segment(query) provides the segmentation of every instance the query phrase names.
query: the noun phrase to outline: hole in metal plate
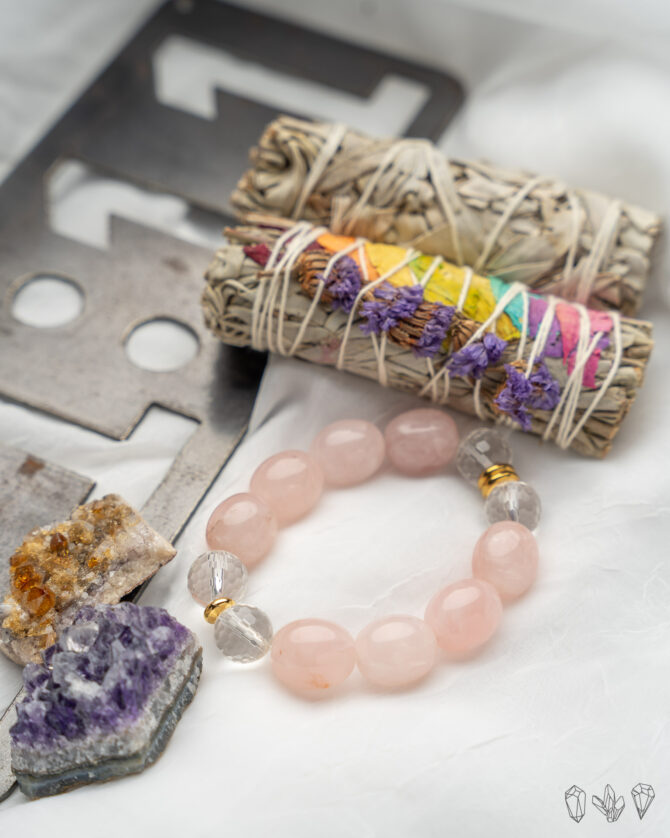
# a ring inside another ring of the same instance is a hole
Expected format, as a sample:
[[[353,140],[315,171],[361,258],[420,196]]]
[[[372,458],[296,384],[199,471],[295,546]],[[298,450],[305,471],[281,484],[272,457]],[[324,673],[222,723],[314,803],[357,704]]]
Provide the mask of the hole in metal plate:
[[[40,274],[29,278],[15,294],[12,304],[12,314],[16,320],[27,325],[39,328],[51,328],[65,325],[76,319],[82,312],[84,305],[84,296],[82,291],[74,281],[68,278],[55,275]]]
[[[176,370],[184,366],[197,355],[199,348],[199,339],[196,333],[187,325],[171,318],[162,317],[147,321],[133,328],[125,342],[126,353],[131,362],[143,369],[156,372],[167,372]]]
[[[213,120],[217,117],[216,91],[220,89],[267,105],[275,109],[296,112],[308,117],[334,122],[344,122],[361,131],[382,135],[403,133],[429,99],[430,90],[418,81],[393,73],[386,74],[366,99],[317,82],[308,77],[279,72],[256,61],[243,59],[230,52],[178,35],[173,35],[165,40],[154,53],[153,65],[157,100],[163,104],[186,111],[204,119]]]
[[[78,160],[66,158],[55,163],[47,175],[48,215],[51,229],[60,235],[100,249],[107,249],[110,245],[110,224],[113,217],[119,217],[165,233],[185,241],[211,249],[220,246],[223,221],[219,215],[197,211],[182,198],[108,175]]]

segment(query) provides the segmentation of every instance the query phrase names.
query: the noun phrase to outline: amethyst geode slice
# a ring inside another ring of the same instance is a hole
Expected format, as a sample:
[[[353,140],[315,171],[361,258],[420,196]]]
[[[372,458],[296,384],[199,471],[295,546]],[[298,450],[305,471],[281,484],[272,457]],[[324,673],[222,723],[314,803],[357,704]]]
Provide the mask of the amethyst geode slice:
[[[77,786],[138,772],[158,758],[183,712],[195,694],[202,666],[201,648],[195,635],[162,609],[123,603],[116,605],[84,606],[70,627],[62,632],[57,642],[43,653],[44,664],[29,663],[24,670],[25,698],[17,705],[17,721],[11,729],[12,767],[21,790],[31,798],[57,793]]]

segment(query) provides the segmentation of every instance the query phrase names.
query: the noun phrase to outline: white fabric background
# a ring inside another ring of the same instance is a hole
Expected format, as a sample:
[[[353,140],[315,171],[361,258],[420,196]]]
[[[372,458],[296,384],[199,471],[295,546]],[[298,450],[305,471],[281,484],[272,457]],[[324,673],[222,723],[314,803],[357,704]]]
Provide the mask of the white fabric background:
[[[669,713],[670,621],[668,383],[666,361],[670,348],[667,252],[661,250],[642,313],[655,321],[657,344],[645,385],[606,462],[586,461],[515,434],[513,441],[518,469],[541,493],[545,509],[540,530],[541,574],[533,593],[506,611],[503,629],[485,653],[469,663],[443,665],[423,684],[409,693],[377,694],[354,675],[339,697],[308,704],[282,691],[266,666],[236,667],[220,659],[209,630],[185,590],[185,570],[204,546],[204,525],[213,506],[229,493],[242,490],[260,460],[284,447],[305,447],[325,422],[356,415],[382,424],[412,401],[348,376],[289,361],[272,361],[264,380],[248,436],[178,543],[179,555],[153,582],[144,602],[164,605],[201,635],[206,663],[200,689],[163,758],[144,775],[28,804],[18,792],[0,807],[1,835],[118,835],[120,830],[151,835],[336,836],[464,836],[573,835],[666,836],[670,828]],[[555,173],[577,184],[597,187],[667,213],[670,194],[670,56],[666,39],[670,15],[661,4],[609,5],[597,2],[570,4],[529,3],[530,18],[555,28],[528,23],[521,2],[339,2],[284,0],[286,14],[457,72],[470,96],[442,143],[451,152]],[[328,494],[313,516],[283,533],[271,557],[253,574],[247,599],[267,610],[277,627],[297,617],[313,615],[338,620],[355,633],[371,618],[393,612],[419,613],[438,586],[467,574],[470,552],[485,523],[479,497],[452,474],[414,482],[386,472],[367,486]],[[83,0],[1,0],[0,5],[0,161],[6,172],[106,60],[152,3],[89,4]],[[119,489],[138,505],[146,498],[188,431],[175,417],[158,417],[160,430],[117,445],[9,405],[0,405],[0,438],[97,478],[101,490]],[[626,809],[615,827],[589,804],[608,782],[626,798]],[[587,815],[578,827],[568,819],[562,793],[575,782],[588,792]],[[638,781],[653,783],[658,797],[640,825],[629,792]],[[4,707],[19,679],[15,666],[0,660],[0,701]],[[473,424],[456,416],[464,431]]]

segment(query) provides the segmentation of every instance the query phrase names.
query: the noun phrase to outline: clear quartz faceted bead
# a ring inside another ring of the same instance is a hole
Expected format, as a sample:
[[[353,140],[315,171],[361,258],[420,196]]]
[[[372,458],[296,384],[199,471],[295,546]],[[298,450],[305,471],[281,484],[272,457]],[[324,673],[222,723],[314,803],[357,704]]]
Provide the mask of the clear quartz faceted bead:
[[[468,482],[477,485],[478,480],[484,470],[493,465],[500,464],[512,464],[512,451],[506,439],[496,430],[486,427],[482,427],[474,430],[461,440],[456,455],[456,465],[459,472]]]
[[[195,600],[203,606],[208,605],[215,597],[224,596],[234,600],[243,595],[247,585],[248,573],[244,564],[233,554],[227,551],[215,550],[201,554],[193,563],[188,574],[188,589]]]
[[[509,520],[520,523],[528,529],[533,530],[537,527],[541,514],[541,501],[536,491],[529,484],[519,481],[514,481],[501,484],[493,488],[486,500],[485,507],[485,512],[490,523]]]
[[[234,661],[244,663],[255,661],[263,657],[270,650],[273,634],[272,626],[269,618],[263,611],[254,606],[242,604],[237,604],[224,610],[216,620],[214,628],[216,644],[226,657]]]

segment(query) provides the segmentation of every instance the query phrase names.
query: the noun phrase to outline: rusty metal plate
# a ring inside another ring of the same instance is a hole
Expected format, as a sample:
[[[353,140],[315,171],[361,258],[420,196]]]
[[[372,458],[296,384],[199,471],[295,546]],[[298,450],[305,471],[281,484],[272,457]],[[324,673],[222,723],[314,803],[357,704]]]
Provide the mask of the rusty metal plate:
[[[351,108],[374,109],[388,79],[421,94],[406,119],[406,132],[437,138],[462,100],[460,84],[447,75],[218,2],[165,4],[0,187],[0,394],[120,440],[128,436],[150,406],[155,403],[201,423],[145,509],[149,522],[170,539],[175,537],[239,440],[251,407],[262,366],[248,354],[222,347],[204,330],[199,304],[203,270],[210,258],[208,250],[112,216],[110,248],[102,251],[58,234],[51,229],[46,198],[48,174],[59,161],[79,157],[95,170],[116,174],[123,180],[184,197],[210,222],[227,223],[225,212],[230,188],[245,166],[247,150],[278,109],[220,89],[228,81],[205,76],[194,83],[215,88],[216,116],[210,120],[156,100],[157,55],[175,47],[185,49],[196,43],[221,50],[241,78],[262,69],[288,80],[307,79],[326,95],[351,97]],[[173,372],[147,372],[130,363],[123,344],[136,325],[162,316],[185,325],[199,340],[199,353],[187,366]],[[74,282],[84,295],[84,311],[73,322],[57,328],[38,329],[16,322],[11,313],[12,300],[20,288],[36,274],[58,275]],[[296,96],[294,112],[300,113],[300,102]]]
[[[49,175],[62,160],[81,160],[93,170],[153,191],[181,197],[209,228],[228,224],[228,195],[246,165],[248,148],[257,140],[264,126],[281,112],[320,117],[351,112],[372,127],[379,104],[391,102],[398,133],[437,140],[464,98],[460,83],[449,75],[213,0],[165,4],[148,22],[0,186],[0,395],[119,440],[127,437],[153,404],[198,421],[198,427],[142,510],[150,525],[174,541],[243,435],[263,369],[263,357],[223,346],[204,329],[199,303],[203,272],[210,258],[209,250],[112,215],[109,247],[101,250],[55,232],[49,221]],[[125,342],[136,326],[157,318],[172,319],[189,329],[199,342],[198,354],[178,371],[156,373],[135,367],[126,355]],[[70,324],[41,330],[18,322],[11,313],[15,295],[32,277],[46,274],[71,280],[83,293],[83,311]],[[179,79],[169,76],[170,54],[205,48],[198,95],[179,96]],[[14,701],[0,720],[0,800],[12,790],[8,732]],[[22,481],[37,478],[11,471],[25,454],[7,453],[8,487],[26,511]],[[91,485],[72,475],[71,490],[82,497],[65,498],[63,515],[45,509],[45,518],[63,517],[86,494]],[[393,97],[403,90],[412,104],[403,116]],[[35,515],[20,526],[26,531],[39,522],[37,498],[31,495]],[[48,497],[50,472],[45,465],[43,493]],[[305,95],[295,92],[296,79]]]

